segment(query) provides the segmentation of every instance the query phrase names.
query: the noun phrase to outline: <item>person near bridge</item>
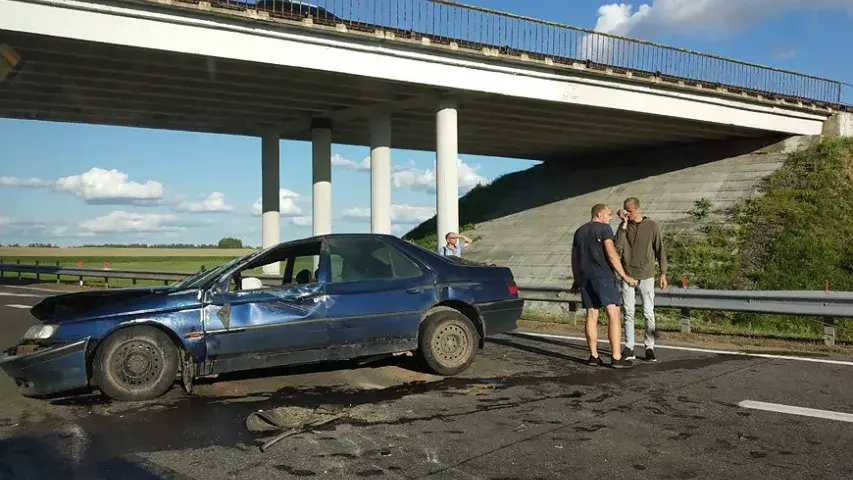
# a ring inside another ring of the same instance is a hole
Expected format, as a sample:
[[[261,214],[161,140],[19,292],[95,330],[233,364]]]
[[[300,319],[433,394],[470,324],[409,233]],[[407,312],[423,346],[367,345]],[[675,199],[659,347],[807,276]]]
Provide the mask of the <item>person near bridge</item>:
[[[635,359],[635,342],[634,329],[636,294],[638,289],[642,298],[645,323],[644,343],[646,360],[654,362],[656,358],[654,350],[656,333],[654,307],[656,259],[660,267],[659,287],[663,289],[667,288],[667,260],[661,233],[657,224],[640,213],[640,201],[635,197],[630,197],[624,201],[623,209],[616,213],[622,221],[617,234],[616,246],[621,256],[623,267],[629,275],[639,280],[638,286],[621,281],[621,290],[624,313],[623,319],[626,350],[623,356],[631,360]]]
[[[612,366],[618,368],[628,367],[632,364],[622,356],[621,342],[620,309],[621,299],[614,272],[631,286],[638,283],[624,271],[615,246],[615,236],[610,225],[612,214],[608,205],[596,204],[591,211],[591,221],[578,228],[574,235],[572,250],[572,265],[574,280],[572,292],[580,292],[582,299],[582,305],[586,310],[586,336],[590,353],[588,364],[595,366],[605,364],[598,356],[597,345],[599,310],[605,308],[608,318],[608,330],[612,354]]]

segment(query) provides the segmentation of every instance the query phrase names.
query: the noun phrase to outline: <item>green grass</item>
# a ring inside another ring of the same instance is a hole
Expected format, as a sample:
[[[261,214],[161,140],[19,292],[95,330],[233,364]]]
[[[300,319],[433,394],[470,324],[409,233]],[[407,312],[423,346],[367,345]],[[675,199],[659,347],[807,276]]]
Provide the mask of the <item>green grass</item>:
[[[200,271],[202,267],[210,269],[234,259],[237,256],[223,257],[206,257],[194,256],[182,257],[174,256],[152,257],[143,256],[125,257],[72,257],[20,256],[13,257],[7,256],[2,260],[6,263],[34,264],[37,258],[40,265],[46,265],[55,266],[57,261],[64,267],[77,267],[77,260],[83,260],[83,268],[104,268],[104,262],[108,262],[110,270],[124,270],[166,272],[186,272],[191,273]],[[56,283],[57,275],[24,273],[19,278],[31,282],[37,280],[44,282]],[[313,264],[311,259],[307,257],[299,257],[296,262],[294,269],[294,274],[305,267],[313,271]],[[132,279],[109,279],[108,283],[109,287],[126,287],[134,285]],[[107,283],[103,277],[83,277],[84,285],[93,286],[103,286]],[[15,281],[18,277],[18,273],[4,272],[3,281]],[[62,283],[79,283],[79,277],[66,276],[61,276]],[[162,285],[163,281],[139,280],[135,285]],[[248,271],[249,273],[260,274],[262,268],[257,268]],[[281,272],[284,273],[284,265],[281,265]]]

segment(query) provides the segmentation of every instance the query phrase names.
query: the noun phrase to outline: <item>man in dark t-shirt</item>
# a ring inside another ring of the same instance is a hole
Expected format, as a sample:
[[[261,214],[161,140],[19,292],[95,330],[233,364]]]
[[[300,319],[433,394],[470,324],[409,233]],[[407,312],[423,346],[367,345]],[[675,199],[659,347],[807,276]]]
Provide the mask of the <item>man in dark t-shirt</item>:
[[[605,364],[598,356],[597,345],[599,309],[603,308],[607,311],[609,336],[612,352],[612,366],[619,368],[630,366],[632,362],[622,359],[620,310],[621,302],[621,293],[617,285],[614,273],[617,273],[628,285],[637,286],[637,281],[626,274],[615,247],[616,238],[610,225],[612,215],[608,206],[598,203],[591,209],[591,221],[577,229],[574,236],[572,250],[572,266],[574,278],[572,291],[581,293],[583,307],[587,310],[586,321],[586,336],[590,352],[589,365],[601,365]]]

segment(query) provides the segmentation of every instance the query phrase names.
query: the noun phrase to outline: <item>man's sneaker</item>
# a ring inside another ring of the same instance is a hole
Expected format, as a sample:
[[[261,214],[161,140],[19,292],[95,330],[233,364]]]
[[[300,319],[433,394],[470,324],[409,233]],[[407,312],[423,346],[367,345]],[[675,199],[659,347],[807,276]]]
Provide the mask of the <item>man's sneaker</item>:
[[[645,360],[651,362],[656,362],[657,360],[654,351],[654,349],[647,348],[645,351]]]
[[[629,361],[634,361],[636,358],[635,354],[633,349],[631,349],[625,348],[623,351],[622,358]]]
[[[604,364],[603,360],[599,357],[593,357],[591,354],[590,356],[587,363],[591,366],[603,366]]]
[[[631,367],[633,362],[624,358],[617,360],[612,358],[611,361],[611,366],[614,368],[624,368]]]

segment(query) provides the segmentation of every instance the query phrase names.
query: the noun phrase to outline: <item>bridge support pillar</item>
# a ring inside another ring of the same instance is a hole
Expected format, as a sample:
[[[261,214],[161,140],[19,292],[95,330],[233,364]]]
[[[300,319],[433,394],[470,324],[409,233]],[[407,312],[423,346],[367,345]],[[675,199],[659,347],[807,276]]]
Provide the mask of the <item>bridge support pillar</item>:
[[[391,234],[391,184],[390,180],[391,172],[391,120],[390,111],[382,109],[374,112],[370,119],[370,144],[371,148],[370,159],[371,197],[371,233]]]
[[[273,129],[263,131],[262,139],[262,247],[266,248],[279,243],[280,228],[280,140],[278,132]],[[263,273],[278,275],[280,271],[279,261],[271,264],[263,266]]]
[[[332,232],[332,202],[331,179],[331,123],[327,121],[312,121],[313,184],[312,199],[312,227],[314,235],[324,235]]]
[[[824,122],[823,129],[823,135],[832,138],[849,138],[853,137],[853,113],[849,112],[839,112],[832,115],[829,119]]]
[[[438,246],[443,245],[445,236],[448,232],[458,232],[459,226],[458,203],[458,130],[456,102],[450,99],[442,99],[439,104],[436,116],[436,194],[437,232]]]

